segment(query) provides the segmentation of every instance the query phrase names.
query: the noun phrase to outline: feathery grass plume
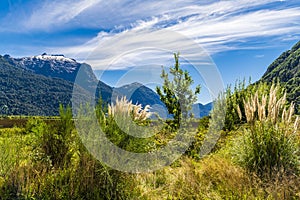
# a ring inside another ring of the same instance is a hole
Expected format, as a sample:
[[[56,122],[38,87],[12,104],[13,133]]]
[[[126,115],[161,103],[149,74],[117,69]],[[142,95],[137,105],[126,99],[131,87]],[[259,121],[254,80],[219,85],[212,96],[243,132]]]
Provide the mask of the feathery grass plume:
[[[292,117],[294,113],[295,104],[293,103],[291,103],[290,107],[288,109],[284,108],[282,112],[281,120],[286,124],[288,124],[292,122]],[[297,122],[297,118],[295,122],[296,124]]]
[[[292,118],[293,115],[295,110],[294,109],[295,105],[293,102],[288,110],[288,113],[286,121],[289,123],[291,122]]]
[[[239,105],[237,105],[237,112],[240,120],[242,120],[242,113]]]
[[[267,121],[271,121],[274,125],[278,122],[288,125],[293,122],[293,117],[295,109],[295,105],[293,102],[287,109],[286,104],[287,100],[286,91],[282,97],[278,98],[277,94],[279,93],[280,87],[273,84],[270,89],[269,95],[259,94],[259,90],[255,92],[255,95],[251,95],[248,100],[243,100],[244,104],[244,108],[247,122],[253,122],[257,120],[264,122]],[[236,109],[241,119],[241,109],[238,105]],[[299,123],[296,118],[295,125],[295,131],[297,128],[297,123]]]
[[[276,103],[276,93],[274,92],[275,88],[276,87],[272,84],[269,94],[269,98],[267,110],[268,112],[268,116],[272,116],[275,110],[274,111],[274,107]]]
[[[266,110],[265,110],[267,102],[267,97],[268,96],[264,95],[262,97],[261,103],[259,103],[259,99],[257,97],[258,112],[258,117],[260,121],[264,121],[266,118]]]
[[[269,95],[264,95],[259,93],[259,91],[256,91],[254,95],[251,95],[249,99],[244,99],[244,106],[246,118],[247,122],[254,122],[255,120],[264,121],[269,120],[274,124],[276,124],[280,117],[282,122],[285,122],[290,123],[292,119],[292,117],[294,113],[294,104],[292,103],[288,110],[285,108],[286,102],[286,93],[280,98],[279,99],[277,95],[280,88],[279,87],[272,84],[271,89],[270,87]],[[241,109],[237,106],[237,112],[241,114]]]
[[[245,112],[247,122],[253,122],[254,120],[256,110],[255,101],[253,101],[255,98],[256,97],[252,95],[250,98],[250,100],[248,101],[243,100]]]
[[[253,96],[252,94],[249,99],[244,99],[244,108],[247,121],[250,125],[250,129],[246,129],[243,142],[242,143],[241,162],[248,170],[256,172],[259,176],[266,177],[272,177],[277,174],[284,175],[288,175],[300,173],[299,153],[299,143],[296,137],[298,129],[299,118],[297,117],[293,124],[294,104],[293,102],[287,109],[286,102],[286,93],[281,97],[277,97],[280,90],[279,86],[272,85],[268,95],[265,95],[258,89]],[[241,112],[240,108],[238,106],[236,111]]]
[[[132,101],[128,101],[126,97],[127,96],[124,96],[119,99],[119,98],[116,99],[116,103],[115,104],[113,103],[110,105],[108,105],[108,115],[114,117],[115,115],[119,115],[125,118],[130,117],[132,117],[133,120],[138,121],[144,121],[149,118],[151,117],[152,113],[150,110],[151,107],[148,105],[146,105],[144,109],[143,109],[141,104],[132,104]]]

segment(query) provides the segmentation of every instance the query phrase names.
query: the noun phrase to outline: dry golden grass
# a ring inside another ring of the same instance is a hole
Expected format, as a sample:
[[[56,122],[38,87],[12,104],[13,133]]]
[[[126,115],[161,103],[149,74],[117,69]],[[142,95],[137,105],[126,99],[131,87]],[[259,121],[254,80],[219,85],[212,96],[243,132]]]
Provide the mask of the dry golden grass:
[[[152,173],[135,175],[135,179],[137,187],[141,195],[137,199],[221,199],[254,199],[258,195],[262,196],[264,192],[258,190],[259,187],[257,183],[252,181],[251,178],[241,167],[234,165],[228,160],[219,156],[213,156],[198,162],[186,157],[178,161],[179,166],[167,167],[159,171]]]
[[[152,114],[150,111],[149,113],[150,107],[149,105],[146,105],[144,109],[143,109],[141,104],[132,104],[132,101],[128,101],[124,95],[121,99],[117,98],[115,104],[108,105],[108,115],[113,117],[117,114],[120,115],[125,118],[131,117],[136,121],[143,121],[149,118]]]
[[[134,199],[149,199],[153,200],[168,199],[208,199],[212,200],[233,199],[242,199],[246,200],[257,199],[268,199],[272,200],[283,199],[295,199],[300,198],[300,180],[295,176],[282,177],[272,181],[264,181],[252,174],[247,173],[244,169],[232,163],[229,159],[224,157],[221,155],[214,155],[199,161],[195,161],[189,158],[185,157],[178,161],[176,166],[170,166],[156,172],[143,174],[132,175],[134,182],[136,195]]]
[[[253,96],[252,94],[248,100],[244,99],[244,106],[247,122],[252,123],[257,120],[263,122],[267,121],[271,121],[274,125],[279,122],[285,123],[283,124],[288,125],[292,124],[293,118],[295,105],[293,102],[288,108],[286,105],[287,102],[286,97],[286,93],[280,98],[278,98],[279,86],[272,85],[270,89],[269,95],[260,94],[258,90]],[[299,127],[299,117],[297,116],[294,122],[293,127],[296,132]],[[237,110],[240,119],[242,118],[241,109],[238,105]]]

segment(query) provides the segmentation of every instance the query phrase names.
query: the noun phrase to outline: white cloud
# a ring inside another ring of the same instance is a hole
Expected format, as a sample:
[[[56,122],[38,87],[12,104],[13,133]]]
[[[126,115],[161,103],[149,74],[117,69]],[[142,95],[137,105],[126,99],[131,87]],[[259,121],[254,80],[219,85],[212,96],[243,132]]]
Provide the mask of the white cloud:
[[[134,64],[142,65],[157,60],[158,55],[166,63],[171,59],[170,52],[180,52],[191,55],[198,49],[203,47],[211,54],[239,48],[253,48],[250,41],[257,41],[269,37],[280,37],[284,35],[284,39],[294,39],[300,31],[300,6],[283,6],[289,3],[271,0],[224,0],[218,1],[214,0],[206,1],[191,0],[183,1],[176,0],[172,1],[162,0],[143,1],[115,0],[108,1],[94,0],[79,0],[53,1],[47,0],[36,6],[28,18],[24,17],[22,23],[25,27],[25,31],[29,32],[38,30],[55,31],[57,27],[61,30],[81,27],[106,29],[84,44],[71,46],[49,47],[46,51],[50,53],[61,53],[79,60],[89,62],[96,69],[103,69],[114,59],[118,59],[119,64],[115,64],[114,69],[124,68]],[[157,51],[160,47],[168,47],[167,51]],[[267,47],[273,44],[260,44]],[[268,4],[277,2],[276,6]],[[172,36],[173,32],[176,36]]]
[[[233,42],[241,41],[253,38],[261,38],[265,37],[286,35],[300,32],[300,26],[296,25],[300,23],[300,8],[292,8],[294,9],[279,10],[275,11],[269,10],[258,11],[241,15],[216,18],[203,21],[196,19],[189,20],[183,23],[177,24],[169,29],[179,32],[198,41],[197,42],[213,52],[218,51],[222,51],[224,45]]]
[[[263,58],[266,56],[264,55],[260,54],[262,55],[256,55],[255,58],[259,58],[257,59]]]
[[[96,69],[102,69],[108,66],[112,60],[116,59],[121,56],[124,57],[119,59],[120,63],[115,65],[113,69],[123,68],[134,63],[140,65],[157,60],[157,51],[148,51],[152,48],[156,49],[165,48],[167,54],[161,53],[160,60],[167,62],[166,54],[170,57],[170,52],[175,52],[179,51],[187,55],[195,54],[202,46],[211,53],[216,53],[241,48],[254,48],[248,42],[255,41],[269,37],[292,37],[300,32],[300,7],[286,8],[267,7],[268,3],[275,2],[270,0],[256,1],[258,0],[233,0],[231,1],[220,1],[204,5],[198,5],[193,1],[187,1],[176,6],[177,1],[167,4],[162,1],[153,1],[153,3],[146,1],[143,5],[139,0],[132,4],[121,3],[117,1],[112,1],[112,4],[117,2],[124,6],[124,10],[120,9],[120,16],[130,16],[129,25],[115,28],[108,32],[100,32],[97,37],[92,39],[84,45],[61,48],[56,50],[88,62]],[[150,17],[142,21],[138,16],[148,14]],[[264,48],[273,44],[261,44]],[[188,57],[193,60],[198,59],[194,57]],[[136,56],[143,59],[136,60]],[[139,56],[137,50],[141,51]],[[261,47],[255,46],[256,49]]]
[[[184,1],[178,0],[174,0],[171,2],[168,0],[134,0],[112,0],[108,1],[94,0],[66,0],[62,1],[54,0],[45,0],[35,5],[31,5],[30,9],[24,8],[23,10],[26,14],[19,17],[20,9],[16,9],[7,20],[13,20],[17,18],[20,24],[29,31],[34,30],[45,30],[49,31],[53,28],[76,27],[88,27],[110,29],[117,27],[128,27],[140,20],[144,20],[163,15],[169,15],[174,19],[187,16],[191,14],[200,14],[204,16],[216,15],[235,12],[235,11],[278,1],[279,0],[230,0],[224,1],[211,0],[207,1],[189,0]]]
[[[46,1],[39,7],[35,8],[35,9],[28,19],[23,21],[24,25],[27,29],[36,29],[40,30],[63,26],[65,24],[72,20],[83,12],[101,2],[101,0],[80,0],[72,1],[74,0],[58,1]]]

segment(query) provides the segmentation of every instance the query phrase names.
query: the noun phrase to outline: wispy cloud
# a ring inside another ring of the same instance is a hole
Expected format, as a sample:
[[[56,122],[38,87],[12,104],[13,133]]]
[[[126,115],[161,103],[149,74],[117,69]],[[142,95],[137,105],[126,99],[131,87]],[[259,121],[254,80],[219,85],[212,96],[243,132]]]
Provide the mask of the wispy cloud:
[[[223,46],[232,42],[239,42],[244,45],[245,45],[243,41],[254,40],[260,38],[276,36],[280,36],[298,33],[300,30],[299,22],[300,24],[300,8],[291,8],[293,9],[279,10],[263,10],[232,16],[224,16],[202,21],[196,18],[187,21],[183,23],[177,24],[169,29],[176,31],[194,39],[200,44],[213,53],[225,50]],[[187,29],[184,27],[191,27]],[[238,48],[233,46],[232,46],[232,48]]]
[[[140,65],[151,62],[156,59],[164,63],[168,63],[167,57],[170,58],[170,52],[175,52],[180,51],[187,57],[192,60],[201,60],[198,55],[190,56],[198,52],[203,47],[211,54],[240,48],[249,49],[253,48],[251,41],[257,44],[259,40],[270,37],[288,37],[297,35],[300,31],[300,5],[291,7],[282,5],[279,1],[264,0],[260,1],[254,0],[246,0],[234,1],[220,1],[207,3],[206,5],[199,5],[194,1],[187,1],[179,6],[170,5],[159,1],[147,2],[143,4],[138,1],[132,4],[122,2],[121,16],[131,16],[126,19],[131,23],[126,23],[122,26],[116,26],[108,31],[101,31],[98,36],[92,39],[84,45],[68,47],[60,49],[62,52],[90,63],[96,69],[103,69],[111,64],[115,59],[119,58],[120,63],[112,67],[114,69],[129,67],[133,63]],[[157,59],[158,54],[157,51],[150,51],[151,47],[153,49],[165,49],[159,55],[161,59]],[[265,47],[271,44],[261,42],[260,46],[255,46],[255,48]],[[139,16],[147,14],[148,18],[142,19]],[[276,6],[269,4],[277,2]],[[165,5],[169,5],[168,10]],[[128,8],[133,8],[131,12]],[[136,57],[143,58],[137,60]],[[148,13],[145,9],[149,8]],[[201,51],[205,54],[204,50]]]
[[[88,9],[96,5],[102,1],[100,0],[73,0],[59,1],[56,0],[52,1],[44,1],[41,5],[36,7],[36,8],[30,16],[29,19],[24,20],[23,23],[26,28],[30,30],[31,29],[35,30],[36,29],[40,30],[63,26]]]
[[[266,56],[264,55],[256,55],[255,58],[259,58],[257,59],[263,58]]]
[[[27,13],[21,16],[23,17],[18,17],[21,9],[15,9],[6,20],[11,20],[18,18],[18,20],[28,31],[33,30],[48,30],[54,27],[65,27],[67,23],[70,27],[74,26],[75,27],[81,26],[88,27],[101,27],[105,29],[112,29],[116,27],[124,27],[126,28],[140,20],[145,20],[156,16],[169,15],[174,19],[189,16],[192,14],[199,14],[205,16],[209,16],[223,14],[227,12],[232,13],[239,10],[261,5],[272,2],[278,2],[273,0],[232,0],[222,1],[210,0],[206,1],[190,0],[185,1],[175,0],[171,2],[167,0],[137,0],[133,1],[129,0],[112,0],[108,1],[96,0],[67,0],[63,1],[53,0],[45,0],[31,4],[29,9],[27,8],[22,11]],[[19,7],[23,7],[22,3]]]

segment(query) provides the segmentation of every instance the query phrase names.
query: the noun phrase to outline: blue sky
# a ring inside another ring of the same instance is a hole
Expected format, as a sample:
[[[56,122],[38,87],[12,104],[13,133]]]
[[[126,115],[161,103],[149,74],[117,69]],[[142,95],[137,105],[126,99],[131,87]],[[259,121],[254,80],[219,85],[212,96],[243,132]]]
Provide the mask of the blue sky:
[[[205,1],[193,0],[180,1],[176,0],[171,1],[163,0],[130,0],[113,0],[109,1],[97,0],[66,0],[62,1],[52,0],[39,1],[35,0],[1,0],[0,5],[0,55],[9,54],[15,57],[38,55],[44,53],[63,54],[79,61],[91,64],[97,75],[101,75],[101,80],[111,85],[119,85],[136,81],[142,82],[151,86],[158,82],[161,65],[168,66],[172,64],[172,52],[180,51],[185,60],[183,66],[189,69],[188,63],[194,63],[197,67],[206,66],[216,67],[220,73],[215,79],[222,78],[224,85],[233,84],[236,80],[251,77],[253,81],[258,80],[266,70],[267,66],[284,51],[289,49],[300,39],[300,2],[296,0],[227,0],[220,1],[212,0]],[[196,83],[204,86],[199,101],[205,103],[210,101],[208,89],[205,89],[205,78],[198,77],[196,70],[190,70]]]

